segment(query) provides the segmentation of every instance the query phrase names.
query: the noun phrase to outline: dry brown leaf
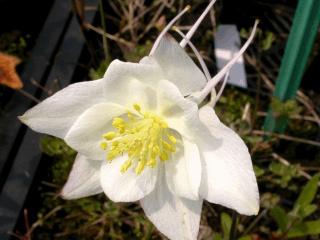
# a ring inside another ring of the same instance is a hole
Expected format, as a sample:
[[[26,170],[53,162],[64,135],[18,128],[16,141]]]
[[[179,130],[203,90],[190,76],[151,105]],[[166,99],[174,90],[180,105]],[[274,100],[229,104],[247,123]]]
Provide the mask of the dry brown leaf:
[[[24,86],[19,76],[16,71],[16,67],[21,61],[19,58],[3,53],[0,52],[0,84],[5,85],[13,89],[20,89]]]

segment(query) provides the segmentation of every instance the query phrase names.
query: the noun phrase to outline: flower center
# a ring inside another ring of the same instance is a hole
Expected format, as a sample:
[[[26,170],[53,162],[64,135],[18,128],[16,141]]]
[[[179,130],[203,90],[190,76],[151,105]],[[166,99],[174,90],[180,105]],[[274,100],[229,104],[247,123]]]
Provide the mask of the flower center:
[[[165,161],[169,159],[170,154],[176,151],[176,146],[177,141],[175,136],[172,133],[164,119],[154,113],[146,111],[143,113],[139,104],[133,104],[134,111],[128,111],[127,118],[115,117],[113,120],[112,124],[116,131],[111,131],[103,134],[104,141],[102,141],[100,146],[102,149],[107,151],[107,160],[111,161],[124,153],[128,153],[128,158],[122,165],[120,171],[123,173],[127,171],[131,166],[135,168],[136,174],[140,174],[146,166],[153,168],[156,166],[158,161]]]

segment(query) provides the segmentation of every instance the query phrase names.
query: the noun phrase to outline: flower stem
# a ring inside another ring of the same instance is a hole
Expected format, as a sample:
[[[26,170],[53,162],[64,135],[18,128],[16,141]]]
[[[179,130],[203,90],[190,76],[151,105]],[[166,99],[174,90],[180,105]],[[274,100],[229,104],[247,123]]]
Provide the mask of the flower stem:
[[[231,226],[229,239],[232,240],[236,240],[236,235],[237,217],[238,215],[236,211],[233,211],[232,216],[232,224]]]
[[[100,0],[99,3],[99,8],[101,23],[103,31],[106,32],[106,26],[104,13],[103,2],[104,1]],[[108,48],[107,39],[105,35],[102,35],[103,45],[104,54],[106,59],[110,58],[109,57],[109,53]]]
[[[17,91],[24,96],[37,103],[38,103],[42,102],[38,99],[34,97],[34,96],[22,89],[18,89]]]

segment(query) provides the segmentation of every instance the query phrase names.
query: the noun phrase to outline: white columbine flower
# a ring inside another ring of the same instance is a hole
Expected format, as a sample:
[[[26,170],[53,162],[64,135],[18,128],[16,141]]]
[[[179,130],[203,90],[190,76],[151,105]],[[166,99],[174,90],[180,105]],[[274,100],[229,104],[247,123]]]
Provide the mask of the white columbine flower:
[[[138,63],[122,62],[116,59],[111,63],[102,79],[94,81],[75,83],[63,89],[26,112],[20,119],[32,129],[64,139],[68,145],[75,149],[78,153],[68,180],[62,191],[62,196],[67,199],[74,199],[104,192],[112,201],[119,202],[139,201],[146,215],[162,233],[171,239],[196,239],[198,232],[203,200],[218,204],[234,209],[241,214],[250,215],[257,214],[259,207],[259,198],[257,185],[248,149],[239,136],[232,130],[220,122],[212,107],[205,105],[199,109],[198,105],[230,68],[236,58],[220,73],[212,79],[208,79],[208,70],[204,67],[205,74],[199,69],[182,48],[188,43],[199,57],[189,39],[201,19],[195,25],[186,36],[181,33],[184,38],[180,45],[171,37],[163,36],[180,14],[159,37],[150,55],[144,58]],[[240,50],[243,52],[251,40]]]

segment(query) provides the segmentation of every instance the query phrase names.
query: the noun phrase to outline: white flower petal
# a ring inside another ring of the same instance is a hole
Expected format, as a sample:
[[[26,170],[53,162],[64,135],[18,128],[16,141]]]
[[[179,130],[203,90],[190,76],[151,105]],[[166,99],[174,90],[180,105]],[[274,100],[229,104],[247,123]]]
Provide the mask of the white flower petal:
[[[248,215],[254,215],[258,213],[259,209],[259,196],[257,184],[253,169],[250,155],[246,146],[242,139],[232,130],[221,123],[211,107],[205,106],[200,109],[199,114],[201,120],[208,128],[216,140],[204,144],[198,145],[203,155],[202,178],[200,193],[204,199],[236,210],[241,214]]]
[[[199,151],[197,145],[183,138],[183,146],[181,150],[177,149],[177,152],[172,155],[172,158],[165,162],[166,176],[168,186],[171,192],[176,195],[182,197],[192,200],[198,200],[199,196],[199,190],[201,179],[201,161]]]
[[[91,160],[82,155],[78,154],[76,158],[71,171],[68,179],[62,190],[61,194],[64,199],[75,199],[89,196],[97,194],[103,192],[102,188],[100,184],[100,174],[101,162]]]
[[[24,115],[19,117],[21,121],[27,125],[32,129],[38,132],[49,134],[61,138],[63,138],[73,123],[81,113],[91,106],[104,100],[102,88],[103,85],[102,80],[97,80],[93,81],[89,81],[72,84],[56,93],[39,104],[28,110]]]
[[[135,101],[141,103],[142,100],[142,105],[150,110],[155,106],[154,89],[158,82],[163,78],[162,73],[160,68],[154,65],[137,63],[123,62],[118,60],[114,60],[109,66],[106,72],[104,77],[105,81],[104,87],[104,91],[108,101],[120,104],[130,108]],[[141,83],[140,88],[137,82]],[[135,82],[132,85],[131,82]],[[141,91],[144,94],[140,94]]]
[[[190,100],[184,98],[178,88],[172,83],[166,80],[161,80],[158,85],[157,96],[157,111],[160,115],[164,117],[168,124],[170,128],[174,129],[182,136],[190,141],[194,140],[197,137],[201,134],[208,135],[207,129],[200,120],[198,114],[198,108],[197,104]]]
[[[66,135],[64,139],[68,145],[74,149],[81,154],[85,155],[91,159],[97,160],[101,160],[106,159],[107,151],[100,149],[100,144],[103,140],[102,135],[107,132],[112,130],[112,122],[113,118],[121,115],[126,113],[126,109],[118,104],[110,103],[99,103],[86,110],[74,123]]]
[[[129,158],[125,155],[114,159],[110,162],[104,162],[102,166],[101,171],[100,179],[102,187],[105,193],[112,201],[117,202],[131,202],[136,201],[141,199],[151,192],[154,188],[157,180],[157,176],[158,170],[157,168],[152,169],[147,166],[138,176],[134,171],[134,167],[129,168],[126,172],[122,173],[120,170],[123,163]]]
[[[152,192],[140,201],[142,207],[146,215],[156,227],[161,232],[170,239],[180,240],[185,239],[193,240],[197,239],[199,228],[201,214],[202,200],[195,201],[181,198],[172,194],[167,187],[164,175],[162,172],[161,177],[159,176],[157,184],[153,192]]]
[[[171,36],[166,36],[162,38],[158,47],[150,58],[153,58],[159,65],[163,71],[165,79],[169,80],[176,85],[184,96],[188,95],[192,93],[200,90],[204,87],[206,83],[206,79],[203,73],[188,55],[185,51]],[[152,61],[144,59],[143,58],[143,62],[151,63]]]

